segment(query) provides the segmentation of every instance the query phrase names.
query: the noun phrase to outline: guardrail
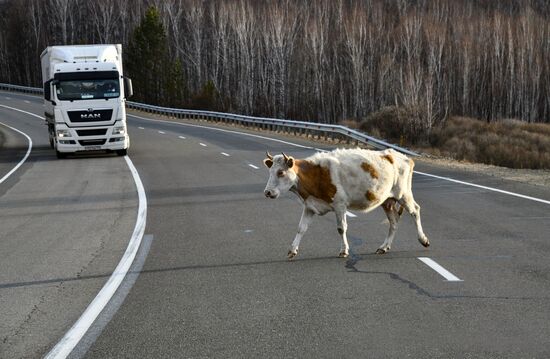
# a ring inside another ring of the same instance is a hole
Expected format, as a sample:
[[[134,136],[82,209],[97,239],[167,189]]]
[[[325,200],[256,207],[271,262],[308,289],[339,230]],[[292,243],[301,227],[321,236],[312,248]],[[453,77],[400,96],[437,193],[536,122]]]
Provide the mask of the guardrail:
[[[384,149],[391,148],[397,151],[413,156],[419,156],[417,153],[401,147],[367,135],[358,131],[339,125],[333,125],[310,122],[285,120],[279,119],[248,116],[226,113],[207,111],[179,109],[163,107],[128,101],[125,103],[128,108],[161,115],[184,119],[198,119],[233,124],[261,129],[291,133],[295,135],[309,135],[327,140],[345,139],[348,142],[354,141],[358,143],[362,143],[377,149]],[[0,83],[0,90],[14,91],[37,94],[43,94],[43,89]]]

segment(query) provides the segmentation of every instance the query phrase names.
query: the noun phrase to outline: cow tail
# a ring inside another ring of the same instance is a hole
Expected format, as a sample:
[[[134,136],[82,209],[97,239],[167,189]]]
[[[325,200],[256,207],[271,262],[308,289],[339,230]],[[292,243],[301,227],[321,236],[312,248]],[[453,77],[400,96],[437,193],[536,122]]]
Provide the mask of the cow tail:
[[[413,160],[411,159],[409,159],[409,163],[410,169],[409,169],[410,171],[408,177],[408,182],[407,184],[409,192],[412,193],[412,183],[413,171],[415,164]]]

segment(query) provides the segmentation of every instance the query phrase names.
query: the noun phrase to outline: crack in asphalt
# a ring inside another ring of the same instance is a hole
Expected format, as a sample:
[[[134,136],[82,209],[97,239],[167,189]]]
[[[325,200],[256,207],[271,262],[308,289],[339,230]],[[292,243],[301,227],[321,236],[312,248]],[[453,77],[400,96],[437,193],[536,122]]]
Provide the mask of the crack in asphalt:
[[[348,268],[350,273],[370,274],[379,275],[387,275],[393,280],[407,285],[409,289],[414,290],[418,295],[430,298],[435,300],[444,299],[482,299],[505,300],[546,300],[550,299],[549,297],[523,297],[501,296],[487,296],[465,295],[440,295],[434,294],[416,284],[416,283],[404,278],[397,274],[392,272],[378,271],[366,271],[357,269],[356,264],[363,258],[357,254],[350,247],[350,255],[344,267]]]

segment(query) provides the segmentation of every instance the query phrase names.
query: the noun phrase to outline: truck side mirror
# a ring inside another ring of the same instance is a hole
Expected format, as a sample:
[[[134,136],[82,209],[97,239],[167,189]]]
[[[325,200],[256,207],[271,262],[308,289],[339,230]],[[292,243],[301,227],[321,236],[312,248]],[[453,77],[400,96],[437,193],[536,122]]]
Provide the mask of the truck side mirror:
[[[57,80],[49,80],[44,83],[44,98],[45,100],[51,102],[55,107],[56,103],[56,102],[52,100],[52,96],[51,91],[52,85],[56,85],[60,82]]]
[[[124,84],[125,94],[125,98],[129,98],[133,96],[133,88],[131,79],[127,77],[124,77]]]
[[[49,80],[44,83],[44,99],[48,101],[51,101],[51,80]]]

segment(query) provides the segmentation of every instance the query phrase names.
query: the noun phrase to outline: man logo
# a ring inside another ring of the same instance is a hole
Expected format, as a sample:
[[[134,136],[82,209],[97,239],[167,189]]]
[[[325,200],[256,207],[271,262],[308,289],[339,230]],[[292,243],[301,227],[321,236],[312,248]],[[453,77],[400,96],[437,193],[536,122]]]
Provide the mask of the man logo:
[[[92,113],[87,113],[89,114],[84,113],[80,115],[81,120],[82,119],[101,119],[101,114],[97,113],[96,114]]]

